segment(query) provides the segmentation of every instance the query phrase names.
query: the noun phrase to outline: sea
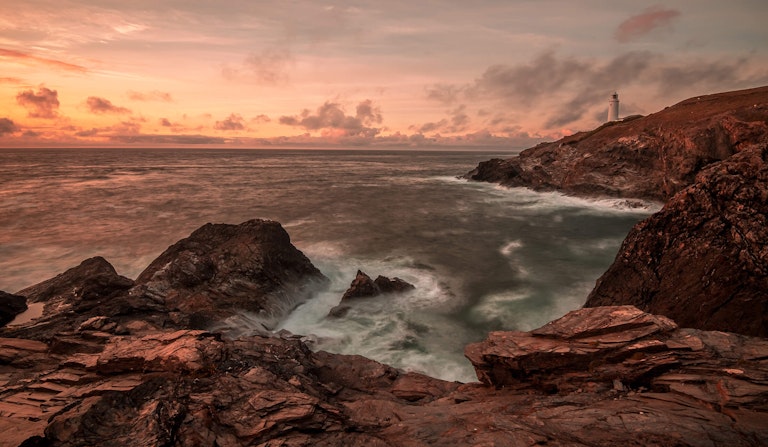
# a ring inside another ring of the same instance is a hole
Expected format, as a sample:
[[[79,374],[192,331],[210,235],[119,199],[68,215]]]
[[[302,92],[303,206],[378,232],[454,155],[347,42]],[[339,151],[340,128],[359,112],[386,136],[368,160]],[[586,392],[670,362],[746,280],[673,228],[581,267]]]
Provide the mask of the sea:
[[[236,224],[255,218],[278,220],[289,233],[293,242],[331,281],[329,288],[320,292],[288,314],[276,329],[303,335],[313,349],[366,356],[401,369],[461,382],[477,380],[471,365],[462,354],[466,344],[483,340],[491,330],[531,330],[582,306],[597,279],[609,267],[630,227],[660,208],[660,204],[614,199],[588,200],[555,193],[466,181],[458,177],[488,158],[514,156],[518,151],[499,149],[477,151],[392,149],[304,150],[290,149],[88,149],[0,149],[0,290],[14,292],[54,276],[92,256],[104,256],[121,275],[134,278],[169,246],[207,222]],[[359,269],[371,276],[397,277],[416,285],[412,292],[359,300],[343,318],[328,317]],[[242,334],[256,330],[243,318]]]

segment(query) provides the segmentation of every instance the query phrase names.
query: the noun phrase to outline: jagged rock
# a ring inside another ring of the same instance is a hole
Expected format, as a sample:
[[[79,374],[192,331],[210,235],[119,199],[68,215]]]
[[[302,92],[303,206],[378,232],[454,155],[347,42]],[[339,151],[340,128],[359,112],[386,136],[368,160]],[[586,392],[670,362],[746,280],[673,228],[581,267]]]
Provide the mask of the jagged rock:
[[[351,308],[347,303],[351,300],[359,298],[366,298],[378,296],[383,294],[402,293],[415,289],[415,286],[401,279],[396,277],[392,279],[379,275],[374,281],[365,273],[358,269],[356,276],[351,283],[349,287],[342,296],[341,303],[330,310],[328,316],[335,318],[340,318],[346,315]]]
[[[400,293],[415,289],[413,285],[397,277],[392,279],[379,275],[374,281],[362,271],[358,270],[355,278],[352,282],[347,290],[342,297],[342,302],[352,299],[357,298],[374,297],[382,294],[393,293]]]
[[[80,264],[50,279],[17,292],[18,294],[26,297],[29,303],[44,303],[42,316],[34,321],[18,327],[4,329],[4,335],[43,340],[51,339],[56,333],[73,331],[84,321],[94,314],[113,315],[137,314],[143,310],[157,309],[150,304],[130,302],[125,299],[127,290],[133,286],[133,281],[117,274],[114,268],[102,257],[96,257],[85,260]]]
[[[170,247],[139,275],[131,295],[144,296],[162,303],[171,311],[178,310],[192,327],[202,327],[231,316],[240,310],[259,314],[267,320],[280,318],[308,297],[312,291],[326,284],[327,280],[298,249],[293,246],[288,235],[278,222],[263,220],[251,220],[239,225],[207,224]]]
[[[405,373],[363,357],[310,351],[299,339],[255,336],[232,340],[204,331],[158,331],[145,335],[113,336],[96,352],[48,353],[44,343],[20,339],[0,339],[0,357],[11,351],[12,362],[0,361],[0,431],[3,445],[79,446],[114,444],[139,446],[174,445],[390,446],[462,445],[534,446],[539,445],[594,446],[598,445],[755,446],[768,443],[768,428],[763,417],[768,408],[768,341],[719,332],[677,329],[671,320],[626,307],[583,309],[530,333],[493,334],[478,352],[485,369],[492,361],[496,371],[485,376],[504,379],[503,387],[452,383],[413,373]],[[522,372],[503,374],[516,362],[524,366]],[[70,336],[86,337],[87,331]]]
[[[14,320],[15,317],[27,309],[26,298],[23,296],[11,294],[6,292],[0,291],[0,326],[3,326]]]
[[[723,160],[751,145],[765,140],[768,129],[768,87],[757,88],[692,98],[645,117],[607,123],[592,131],[576,133],[553,143],[545,143],[521,152],[518,157],[504,160],[494,159],[481,163],[464,177],[472,180],[498,183],[508,186],[521,186],[541,190],[558,190],[575,195],[641,198],[664,201],[693,182],[695,175],[708,164]]]
[[[614,262],[598,281],[586,302],[587,307],[623,304],[630,304],[648,312],[668,316],[684,327],[735,332],[748,335],[768,337],[768,210],[768,145],[762,144],[746,149],[723,162],[709,166],[698,175],[695,183],[672,198],[661,211],[635,226],[624,241]]]
[[[102,332],[113,334],[125,335],[129,332],[127,329],[110,318],[105,316],[95,316],[85,321],[77,328],[77,332],[93,331]]]

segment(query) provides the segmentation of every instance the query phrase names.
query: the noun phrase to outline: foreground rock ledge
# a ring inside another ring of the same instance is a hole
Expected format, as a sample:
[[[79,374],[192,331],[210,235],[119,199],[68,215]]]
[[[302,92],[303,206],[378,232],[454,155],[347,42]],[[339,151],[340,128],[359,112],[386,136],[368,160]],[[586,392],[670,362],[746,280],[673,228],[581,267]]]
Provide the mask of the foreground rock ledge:
[[[162,331],[140,335],[110,335],[99,331],[93,321],[68,338],[68,350],[59,352],[43,342],[21,339],[0,339],[0,445],[75,446],[97,445],[174,446],[390,446],[463,445],[523,446],[536,445],[601,446],[626,445],[755,446],[768,444],[768,341],[726,333],[679,329],[671,320],[642,312],[630,306],[578,310],[533,332],[493,332],[485,342],[468,346],[467,353],[484,383],[458,384],[404,372],[358,356],[311,352],[300,340],[255,336],[230,341],[214,333],[194,330]]]

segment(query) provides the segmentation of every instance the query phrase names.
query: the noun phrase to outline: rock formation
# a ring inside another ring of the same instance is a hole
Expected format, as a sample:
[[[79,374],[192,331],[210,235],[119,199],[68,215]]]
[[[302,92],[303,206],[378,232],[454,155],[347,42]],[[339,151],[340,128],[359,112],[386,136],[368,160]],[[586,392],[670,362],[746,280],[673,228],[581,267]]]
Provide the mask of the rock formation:
[[[599,280],[586,303],[588,307],[622,304],[631,304],[645,311],[670,317],[683,327],[736,332],[749,335],[768,337],[768,200],[768,145],[764,144],[745,149],[725,161],[709,166],[698,175],[695,183],[672,198],[662,210],[634,227],[623,243],[613,264]]]
[[[765,359],[768,341],[731,334],[678,329],[672,321],[628,307],[582,309],[530,333],[492,333],[486,341],[466,349],[485,383],[457,384],[401,371],[358,356],[312,353],[300,340],[254,336],[231,341],[207,331],[161,330],[140,335],[111,335],[86,328],[72,338],[68,352],[60,352],[40,341],[0,338],[0,444],[10,446],[86,446],[107,444],[141,446],[175,445],[390,446],[465,445],[532,446],[668,445],[673,446],[756,446],[768,443],[768,425],[763,417],[768,409],[768,366]]]
[[[207,224],[167,249],[141,273],[131,294],[159,302],[169,309],[191,319],[192,326],[202,327],[214,320],[223,320],[237,311],[248,311],[263,317],[266,324],[285,315],[309,296],[316,289],[324,286],[328,280],[303,254],[290,243],[290,237],[278,222],[264,220],[252,220],[239,225]]]
[[[342,302],[355,298],[374,297],[382,294],[395,293],[401,293],[415,289],[413,285],[397,277],[393,279],[380,275],[374,280],[362,271],[358,270],[355,278],[352,282],[347,290],[342,297]]]
[[[117,316],[129,314],[134,316],[145,310],[145,306],[127,302],[123,297],[133,285],[133,281],[117,274],[115,270],[104,258],[95,257],[85,260],[80,264],[50,279],[17,292],[17,294],[25,297],[29,303],[44,303],[43,318],[36,320],[34,324],[11,329],[15,336],[45,340],[49,339],[59,332],[72,330],[92,315],[108,314]]]
[[[391,293],[403,293],[415,289],[413,285],[397,277],[391,279],[380,274],[374,281],[365,273],[358,269],[356,276],[351,283],[349,287],[342,296],[341,303],[329,311],[329,316],[334,317],[342,317],[348,312],[350,308],[348,304],[351,300],[362,298],[368,298]]]
[[[166,250],[134,281],[117,274],[112,266],[101,257],[91,258],[54,278],[17,292],[31,303],[45,303],[42,317],[27,325],[6,329],[4,335],[50,341],[61,332],[72,332],[92,317],[109,316],[116,325],[132,324],[134,329],[179,328],[204,328],[221,322],[243,311],[252,312],[262,317],[262,325],[283,316],[317,288],[324,286],[327,280],[291,242],[289,236],[276,221],[252,220],[239,225],[205,225]]]
[[[22,296],[0,291],[0,327],[5,325],[14,320],[15,317],[27,309],[26,298]]]
[[[509,159],[493,159],[479,164],[477,168],[465,175],[468,179],[498,183],[508,186],[521,186],[541,190],[557,190],[576,195],[639,198],[664,201],[691,183],[699,171],[709,164],[723,160],[751,145],[765,140],[768,133],[768,86],[754,89],[703,96],[689,99],[648,116],[607,123],[593,131],[576,133],[553,143],[545,143],[522,152],[516,157]]]

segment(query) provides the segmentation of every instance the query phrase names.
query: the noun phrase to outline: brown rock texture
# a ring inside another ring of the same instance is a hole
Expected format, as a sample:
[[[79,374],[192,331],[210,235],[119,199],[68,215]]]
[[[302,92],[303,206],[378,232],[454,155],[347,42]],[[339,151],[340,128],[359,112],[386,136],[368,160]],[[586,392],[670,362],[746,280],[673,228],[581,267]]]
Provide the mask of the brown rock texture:
[[[14,320],[15,317],[27,309],[26,298],[22,296],[0,291],[0,326],[3,326]]]
[[[91,315],[107,314],[114,315],[134,314],[151,309],[158,309],[150,303],[129,302],[125,298],[127,292],[133,285],[133,281],[117,274],[114,268],[103,257],[96,257],[85,260],[80,264],[50,279],[17,292],[17,294],[26,297],[29,303],[44,303],[43,318],[36,320],[35,324],[11,329],[16,336],[39,339],[48,339],[58,332],[75,328]]]
[[[585,305],[589,307],[623,304],[631,304],[645,311],[670,317],[683,327],[728,331],[768,338],[768,204],[768,145],[762,144],[744,150],[725,161],[709,166],[698,175],[695,183],[669,200],[662,210],[634,227],[623,243],[613,264],[597,282]]]
[[[665,201],[692,182],[699,171],[709,164],[723,160],[751,145],[765,140],[768,130],[768,86],[752,89],[723,93],[692,98],[648,116],[628,118],[623,121],[607,123],[593,131],[576,133],[553,143],[545,143],[524,151],[512,159],[494,159],[481,163],[464,177],[472,180],[499,183],[503,185],[528,187],[538,190],[557,190],[576,195],[638,198]]]
[[[365,272],[358,270],[355,278],[352,282],[347,290],[342,297],[342,301],[358,298],[371,297],[389,293],[400,293],[412,290],[415,288],[413,285],[397,277],[393,279],[380,275],[373,281]]]
[[[283,316],[304,300],[315,290],[325,285],[328,280],[311,263],[304,254],[292,245],[289,236],[279,223],[266,220],[250,220],[239,225],[207,224],[167,249],[141,273],[131,294],[162,303],[169,310],[178,311],[190,318],[192,326],[201,326],[212,320],[221,320],[240,310],[252,312],[264,317],[265,321]]]
[[[0,446],[176,445],[261,446],[425,446],[429,445],[566,446],[658,445],[663,446],[760,446],[768,442],[768,372],[766,340],[723,333],[679,329],[669,319],[646,314],[630,306],[578,310],[531,333],[492,333],[486,341],[466,348],[485,383],[459,384],[403,372],[359,356],[312,353],[299,339],[253,336],[230,341],[210,332],[195,330],[161,330],[141,335],[103,335],[86,329],[73,337],[70,353],[56,353],[44,342],[0,337]]]

